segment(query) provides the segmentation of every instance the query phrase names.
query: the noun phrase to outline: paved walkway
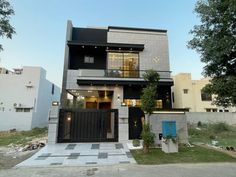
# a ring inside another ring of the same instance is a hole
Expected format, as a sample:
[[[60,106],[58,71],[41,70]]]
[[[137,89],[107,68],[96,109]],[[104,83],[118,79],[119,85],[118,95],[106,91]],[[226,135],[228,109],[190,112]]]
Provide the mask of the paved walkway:
[[[75,166],[104,165],[125,164],[136,163],[131,154],[126,144],[118,143],[75,143],[71,144],[65,143],[67,144],[62,144],[48,145],[42,149],[30,158],[20,163],[15,167],[21,167],[36,166],[40,167],[57,166]]]

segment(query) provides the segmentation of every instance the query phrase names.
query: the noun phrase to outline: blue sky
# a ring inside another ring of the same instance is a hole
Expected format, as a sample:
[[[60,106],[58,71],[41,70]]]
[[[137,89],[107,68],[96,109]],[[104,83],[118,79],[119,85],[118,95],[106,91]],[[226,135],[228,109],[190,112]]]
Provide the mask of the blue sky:
[[[167,29],[169,41],[169,54],[172,74],[183,72],[191,72],[193,79],[198,79],[202,77],[201,74],[203,65],[200,61],[200,56],[194,51],[186,48],[187,41],[191,39],[189,32],[195,24],[199,24],[199,20],[193,12],[194,7],[197,0],[183,0],[179,1],[167,0],[120,0],[116,1],[106,0],[9,0],[15,11],[15,16],[12,17],[11,23],[15,27],[17,34],[13,36],[13,40],[3,39],[0,42],[3,45],[4,51],[0,53],[0,65],[9,69],[25,66],[41,66],[47,70],[47,78],[61,87],[62,76],[64,57],[66,23],[68,19],[72,20],[74,26],[82,27],[91,26],[123,26],[148,28]]]

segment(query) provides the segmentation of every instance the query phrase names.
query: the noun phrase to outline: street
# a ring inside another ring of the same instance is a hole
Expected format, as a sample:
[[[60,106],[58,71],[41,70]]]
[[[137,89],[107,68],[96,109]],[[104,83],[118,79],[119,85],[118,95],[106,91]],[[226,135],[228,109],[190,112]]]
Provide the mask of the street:
[[[106,177],[104,176],[111,177],[236,177],[236,163],[202,163],[200,164],[179,164],[157,165],[137,165],[133,164],[125,165],[102,166],[80,167],[70,167],[62,166],[64,167],[27,168],[16,168],[5,170],[0,170],[0,177],[74,177],[83,176]]]

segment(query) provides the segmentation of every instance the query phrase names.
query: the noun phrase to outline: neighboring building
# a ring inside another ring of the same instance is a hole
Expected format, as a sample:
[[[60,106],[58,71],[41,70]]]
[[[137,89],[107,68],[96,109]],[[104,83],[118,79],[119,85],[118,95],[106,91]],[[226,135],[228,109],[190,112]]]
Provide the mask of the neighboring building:
[[[169,57],[168,46],[167,31],[158,29],[150,29],[123,27],[116,27],[110,26],[106,28],[81,28],[73,27],[71,22],[68,20],[67,27],[64,67],[62,90],[61,105],[61,109],[76,108],[80,108],[102,110],[118,109],[118,113],[119,121],[115,121],[109,118],[108,123],[108,130],[104,130],[114,134],[114,127],[119,127],[119,130],[115,134],[119,135],[119,140],[128,140],[128,133],[131,140],[130,134],[135,134],[133,126],[139,127],[141,123],[141,118],[137,120],[137,116],[145,116],[140,112],[137,111],[133,117],[130,108],[140,106],[140,96],[142,92],[142,88],[147,85],[142,76],[144,72],[150,69],[156,70],[160,75],[160,80],[158,86],[156,101],[156,107],[163,109],[172,109],[171,98],[171,88],[173,81],[170,75]],[[79,129],[76,122],[71,120],[71,116],[77,117],[72,111],[68,113],[67,120],[72,122],[67,125],[59,125],[59,132],[76,132],[72,135],[79,137],[79,131],[74,131],[75,127]],[[94,126],[95,122],[84,123],[87,119],[79,123],[88,128]],[[88,135],[84,141],[92,141]],[[89,134],[86,129],[82,134]],[[93,141],[101,141],[101,139],[93,139]],[[97,134],[103,131],[98,129]],[[106,137],[110,136],[108,132]]]
[[[191,75],[190,73],[181,73],[174,76],[173,75],[174,85],[172,88],[172,97],[173,107],[176,108],[185,108],[189,109],[190,112],[235,112],[236,110],[236,109],[231,107],[229,108],[218,107],[218,106],[212,104],[212,102],[214,98],[214,96],[204,93],[202,89],[209,83],[209,79],[208,78],[204,78],[200,80],[192,80]]]
[[[35,127],[46,127],[48,124],[48,118],[49,110],[53,101],[59,101],[60,97],[60,90],[57,86],[46,79],[46,72],[43,68],[39,67],[24,67],[19,69],[14,69],[14,72],[11,71],[4,68],[0,68],[0,131],[5,130],[13,129],[22,130],[29,130]]]

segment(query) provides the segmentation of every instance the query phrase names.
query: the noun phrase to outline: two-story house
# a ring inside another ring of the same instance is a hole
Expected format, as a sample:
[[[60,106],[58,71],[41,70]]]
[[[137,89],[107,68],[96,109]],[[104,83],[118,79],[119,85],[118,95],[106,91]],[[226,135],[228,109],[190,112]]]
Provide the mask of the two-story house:
[[[83,28],[73,27],[71,21],[68,21],[67,28],[65,50],[64,67],[61,102],[61,109],[68,109],[62,113],[63,115],[62,122],[59,126],[59,136],[63,142],[67,139],[69,141],[105,141],[101,136],[106,136],[105,140],[110,138],[114,141],[123,141],[134,138],[139,135],[133,130],[138,127],[140,135],[140,129],[141,119],[135,117],[144,115],[140,112],[132,113],[132,108],[140,106],[140,98],[142,91],[146,84],[142,76],[145,71],[152,69],[158,71],[160,78],[157,91],[156,104],[157,108],[169,109],[172,108],[171,99],[171,88],[173,81],[170,76],[170,72],[167,30],[108,26],[105,28],[99,28],[93,27]],[[89,114],[88,112],[98,111],[103,112],[106,110],[114,110],[118,110],[115,112],[110,112],[105,122],[106,132],[97,139],[95,135],[102,131],[101,128],[104,123],[99,123],[95,121],[96,115]],[[75,114],[79,109],[83,114]],[[113,113],[117,116],[117,120],[112,117]]]

